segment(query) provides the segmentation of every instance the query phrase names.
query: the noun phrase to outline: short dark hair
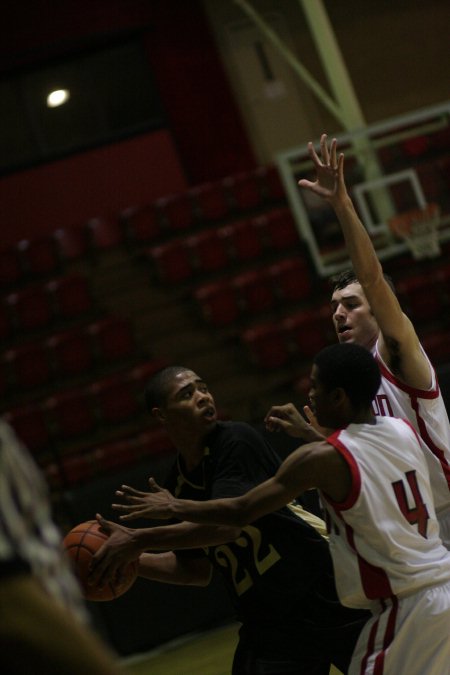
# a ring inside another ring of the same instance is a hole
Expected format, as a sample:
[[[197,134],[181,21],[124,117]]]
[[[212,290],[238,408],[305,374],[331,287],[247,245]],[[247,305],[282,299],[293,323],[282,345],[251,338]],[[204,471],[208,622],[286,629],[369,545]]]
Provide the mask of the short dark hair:
[[[330,278],[330,282],[332,287],[332,292],[346,288],[349,284],[354,283],[360,283],[353,269],[349,268],[335,275]],[[389,275],[384,273],[383,275],[385,279],[394,293],[396,293],[395,287],[392,279]]]
[[[151,377],[146,386],[144,394],[146,407],[149,412],[155,407],[161,407],[166,403],[168,395],[169,385],[178,374],[186,371],[190,371],[190,368],[183,366],[172,365],[174,366],[167,366],[158,371]]]
[[[355,344],[343,343],[328,346],[321,350],[314,359],[320,381],[327,389],[343,388],[354,408],[358,410],[369,407],[380,385],[381,377],[377,363],[371,353],[365,348]]]

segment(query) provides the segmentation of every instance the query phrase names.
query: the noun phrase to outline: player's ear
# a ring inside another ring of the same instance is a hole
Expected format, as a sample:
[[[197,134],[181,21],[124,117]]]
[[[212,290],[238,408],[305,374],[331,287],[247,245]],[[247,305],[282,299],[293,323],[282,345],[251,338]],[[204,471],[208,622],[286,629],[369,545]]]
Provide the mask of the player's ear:
[[[348,398],[346,393],[344,389],[340,387],[336,387],[332,392],[332,399],[334,404],[337,405],[342,405],[347,399]]]
[[[162,409],[158,407],[153,407],[151,410],[151,415],[161,423],[164,423],[165,419],[165,415],[163,409]]]

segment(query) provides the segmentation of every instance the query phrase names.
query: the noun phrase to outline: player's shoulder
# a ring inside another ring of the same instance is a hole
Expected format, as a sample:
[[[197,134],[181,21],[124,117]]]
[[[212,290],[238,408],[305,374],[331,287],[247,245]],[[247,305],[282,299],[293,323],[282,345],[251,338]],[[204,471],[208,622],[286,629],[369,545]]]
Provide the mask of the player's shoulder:
[[[225,457],[239,456],[241,459],[245,457],[267,457],[273,452],[259,431],[246,422],[236,421],[219,421],[216,426],[213,433],[208,437],[207,443],[212,457]]]
[[[248,423],[239,421],[226,420],[228,421],[219,421],[216,427],[215,434],[222,439],[243,441],[245,440],[262,442],[263,439],[260,433]]]

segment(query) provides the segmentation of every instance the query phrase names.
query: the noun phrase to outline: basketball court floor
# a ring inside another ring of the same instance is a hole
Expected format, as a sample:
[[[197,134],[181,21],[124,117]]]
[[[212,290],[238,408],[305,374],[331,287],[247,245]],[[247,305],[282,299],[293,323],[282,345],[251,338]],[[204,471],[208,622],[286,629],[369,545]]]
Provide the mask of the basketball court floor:
[[[191,635],[170,643],[146,654],[133,656],[123,660],[127,675],[230,675],[233,655],[237,641],[237,635],[240,624],[234,623],[206,633]],[[332,668],[329,675],[341,675],[337,669]]]

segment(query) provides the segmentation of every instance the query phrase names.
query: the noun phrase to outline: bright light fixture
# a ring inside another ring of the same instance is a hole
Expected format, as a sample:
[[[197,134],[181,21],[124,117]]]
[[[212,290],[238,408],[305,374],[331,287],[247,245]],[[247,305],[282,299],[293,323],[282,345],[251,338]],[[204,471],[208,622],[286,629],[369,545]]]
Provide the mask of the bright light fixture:
[[[57,107],[67,102],[70,97],[70,93],[69,90],[63,89],[59,89],[53,91],[48,94],[47,99],[47,106],[51,108]]]

